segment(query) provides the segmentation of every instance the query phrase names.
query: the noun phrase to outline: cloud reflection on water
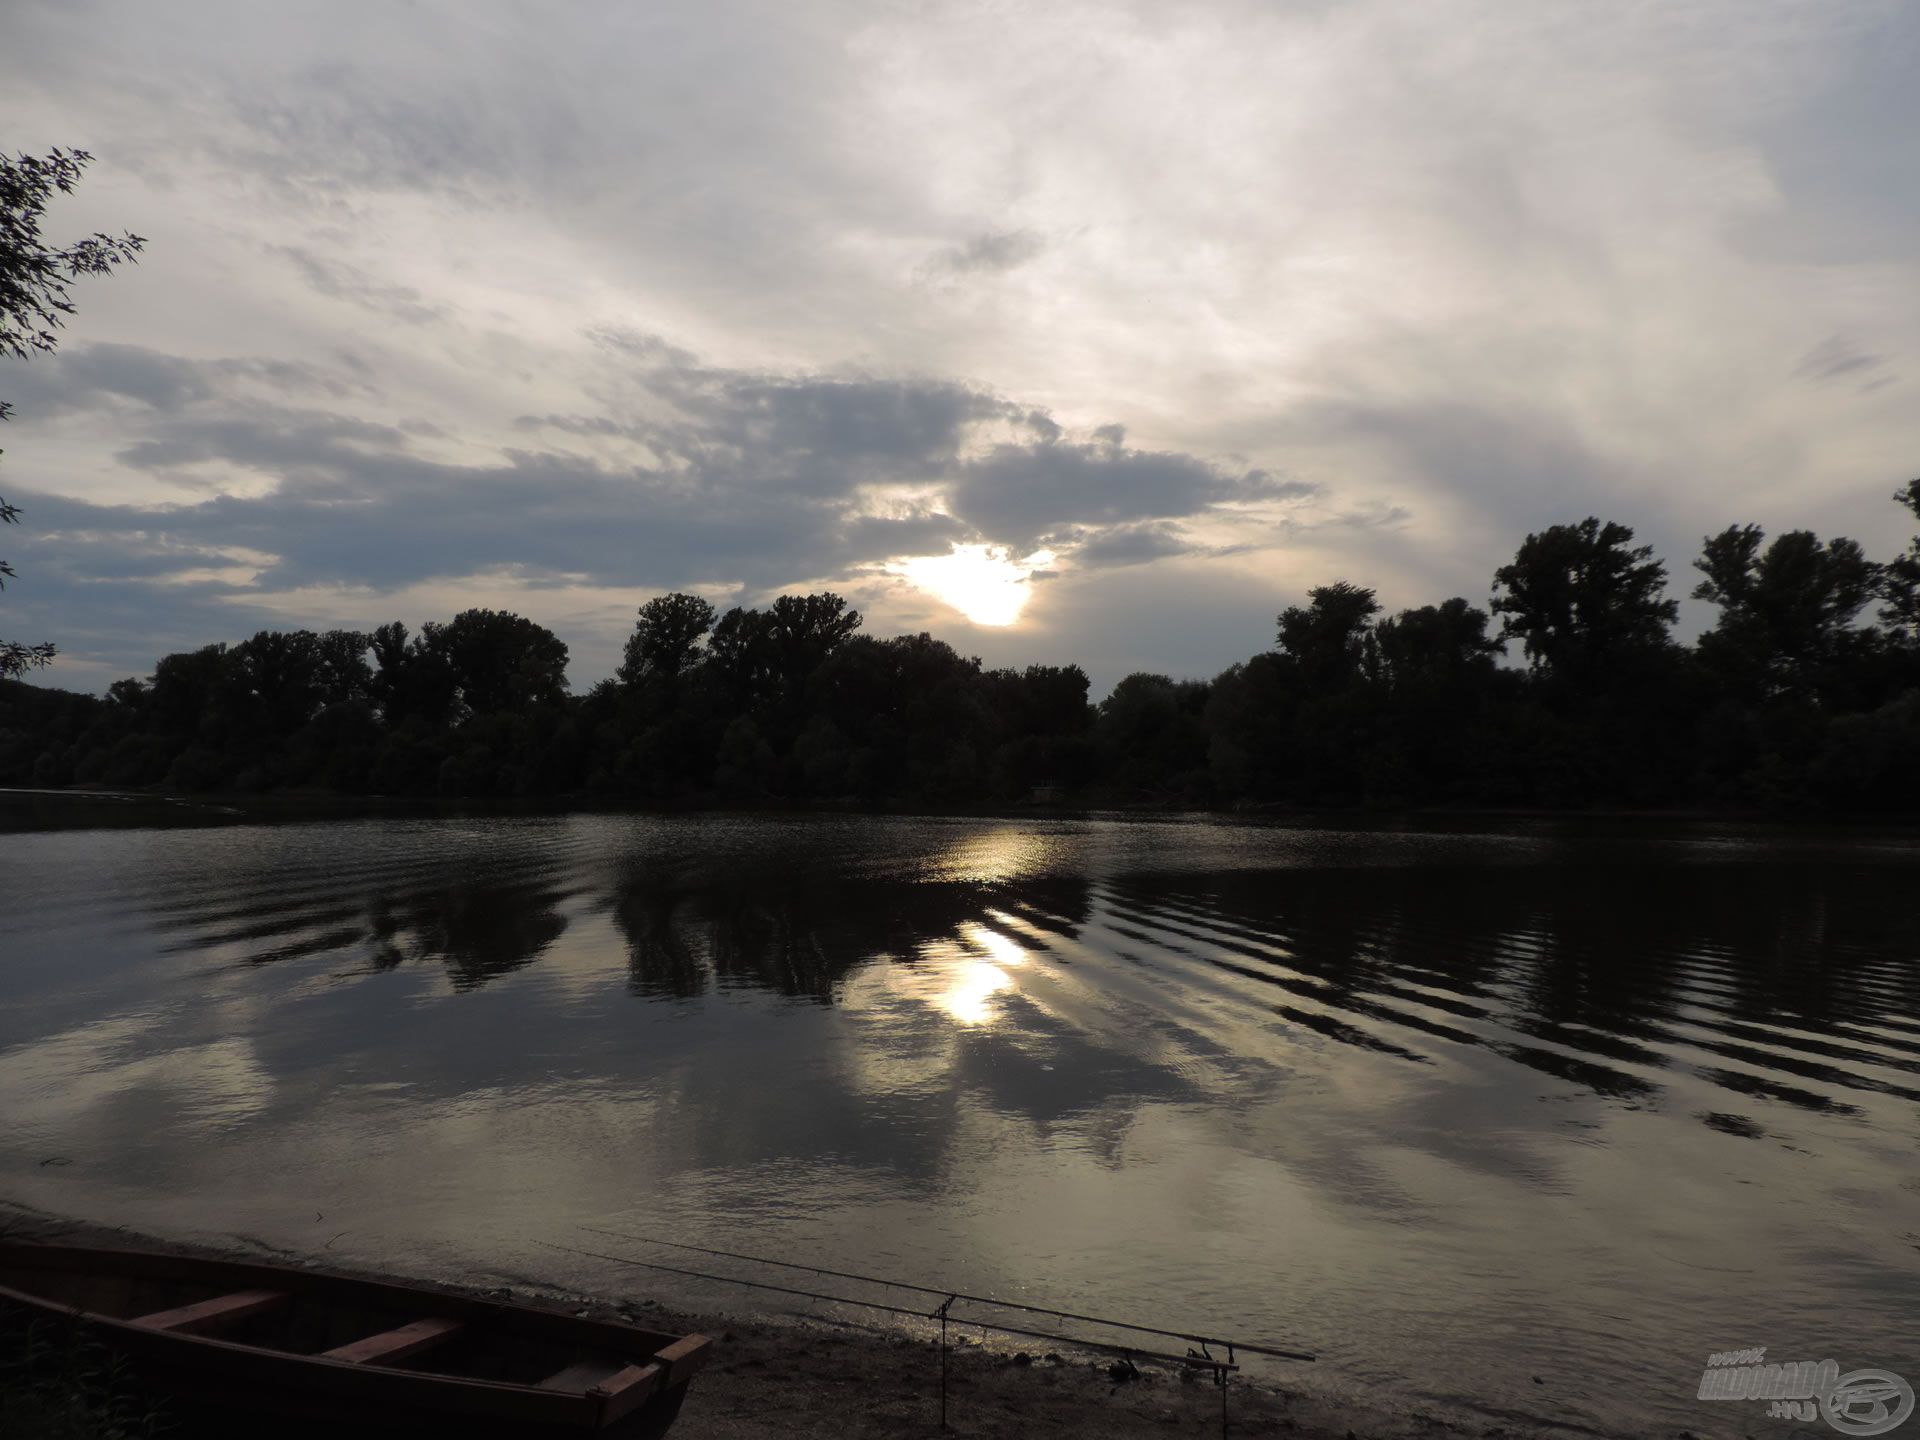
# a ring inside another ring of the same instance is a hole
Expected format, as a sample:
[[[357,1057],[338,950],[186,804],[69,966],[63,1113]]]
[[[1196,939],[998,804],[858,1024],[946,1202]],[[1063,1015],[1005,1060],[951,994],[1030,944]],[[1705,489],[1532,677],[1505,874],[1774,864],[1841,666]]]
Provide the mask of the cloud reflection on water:
[[[573,1224],[616,1217],[858,1262],[877,1252],[954,1283],[1044,1282],[1047,1292],[1214,1319],[1223,1306],[1278,1332],[1310,1313],[1316,1341],[1373,1377],[1427,1354],[1435,1373],[1525,1371],[1575,1290],[1637,1317],[1633,1334],[1595,1337],[1592,1374],[1618,1380],[1737,1301],[1743,1314],[1865,1342],[1915,1316],[1912,1264],[1858,1280],[1890,1227],[1920,1230],[1920,1204],[1895,1185],[1920,1091],[1920,926],[1906,903],[1913,847],[1546,836],[1406,835],[1130,822],[571,817],[33,836],[0,854],[34,902],[16,928],[0,1015],[0,1091],[16,1124],[0,1138],[0,1193],[148,1216],[203,1204],[212,1223],[300,1240],[313,1202],[395,1238],[376,1261],[435,1243],[490,1262]],[[1710,1296],[1681,1273],[1646,1275],[1649,1246],[1737,1273],[1741,1255],[1768,1255],[1767,1279]],[[1421,1317],[1448,1305],[1473,1323],[1439,1338]]]

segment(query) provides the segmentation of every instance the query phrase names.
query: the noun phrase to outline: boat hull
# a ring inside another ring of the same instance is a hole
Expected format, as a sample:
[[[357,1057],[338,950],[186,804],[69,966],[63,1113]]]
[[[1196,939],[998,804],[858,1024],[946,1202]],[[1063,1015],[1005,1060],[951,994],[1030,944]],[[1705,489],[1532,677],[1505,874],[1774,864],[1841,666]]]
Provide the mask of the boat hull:
[[[140,1393],[153,1396],[188,1435],[325,1435],[351,1440],[432,1434],[453,1426],[464,1439],[604,1436],[632,1440],[661,1435],[679,1414],[690,1380],[706,1359],[707,1341],[417,1288],[313,1273],[302,1269],[129,1251],[0,1244],[0,1314],[11,1328],[37,1323],[58,1345],[64,1335],[97,1343],[121,1358]],[[270,1344],[255,1336],[187,1333],[142,1322],[141,1317],[210,1294],[283,1297]],[[333,1358],[319,1349],[330,1340],[422,1323],[425,1316],[462,1340],[442,1351],[386,1365]],[[609,1385],[543,1388],[534,1375],[580,1356],[599,1357],[602,1369],[620,1373]]]

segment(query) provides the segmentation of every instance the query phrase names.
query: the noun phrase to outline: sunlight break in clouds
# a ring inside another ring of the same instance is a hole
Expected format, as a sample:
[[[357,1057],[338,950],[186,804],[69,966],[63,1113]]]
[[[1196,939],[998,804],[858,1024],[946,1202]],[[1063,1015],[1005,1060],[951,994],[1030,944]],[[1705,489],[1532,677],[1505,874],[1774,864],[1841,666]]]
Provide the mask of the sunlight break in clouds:
[[[954,545],[947,555],[914,557],[893,565],[891,569],[925,592],[935,596],[979,626],[1004,627],[1014,625],[1031,596],[1031,575],[1053,563],[1054,556],[1044,549],[1015,562],[1005,547],[975,543]]]

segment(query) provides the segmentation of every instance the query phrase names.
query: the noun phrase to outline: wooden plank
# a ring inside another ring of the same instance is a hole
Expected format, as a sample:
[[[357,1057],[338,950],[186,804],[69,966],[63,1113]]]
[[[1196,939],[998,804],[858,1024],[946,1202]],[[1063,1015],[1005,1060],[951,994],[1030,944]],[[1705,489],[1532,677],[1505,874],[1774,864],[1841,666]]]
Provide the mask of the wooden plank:
[[[665,1379],[666,1371],[659,1363],[642,1365],[629,1364],[590,1389],[587,1396],[601,1402],[600,1423],[602,1427],[611,1426],[639,1408],[655,1394]]]
[[[364,1364],[389,1365],[397,1363],[446,1342],[465,1328],[460,1321],[442,1318],[427,1318],[363,1338],[323,1352],[321,1358]]]
[[[707,1363],[711,1341],[703,1335],[693,1334],[684,1337],[656,1352],[652,1358],[666,1371],[664,1383],[669,1386],[683,1383]]]
[[[268,1290],[247,1290],[139,1317],[127,1322],[145,1328],[183,1334],[202,1334],[282,1306],[291,1298],[285,1292]]]
[[[623,1357],[599,1356],[582,1360],[563,1369],[538,1382],[538,1388],[580,1394],[584,1394],[620,1372],[627,1364]]]

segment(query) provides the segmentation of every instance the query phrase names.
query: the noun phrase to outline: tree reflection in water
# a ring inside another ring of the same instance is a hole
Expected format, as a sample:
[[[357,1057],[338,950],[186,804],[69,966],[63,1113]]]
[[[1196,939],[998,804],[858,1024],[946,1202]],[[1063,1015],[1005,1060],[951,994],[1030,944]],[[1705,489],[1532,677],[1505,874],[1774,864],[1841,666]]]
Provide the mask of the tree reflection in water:
[[[708,867],[630,860],[618,866],[607,909],[628,944],[629,988],[637,997],[692,998],[715,988],[748,987],[832,1005],[838,983],[857,966],[883,958],[914,965],[928,944],[959,941],[983,933],[981,922],[998,908],[1026,915],[1035,925],[1070,934],[1089,915],[1089,883],[1077,877],[1036,882],[985,882],[894,877],[855,877],[793,863]]]

